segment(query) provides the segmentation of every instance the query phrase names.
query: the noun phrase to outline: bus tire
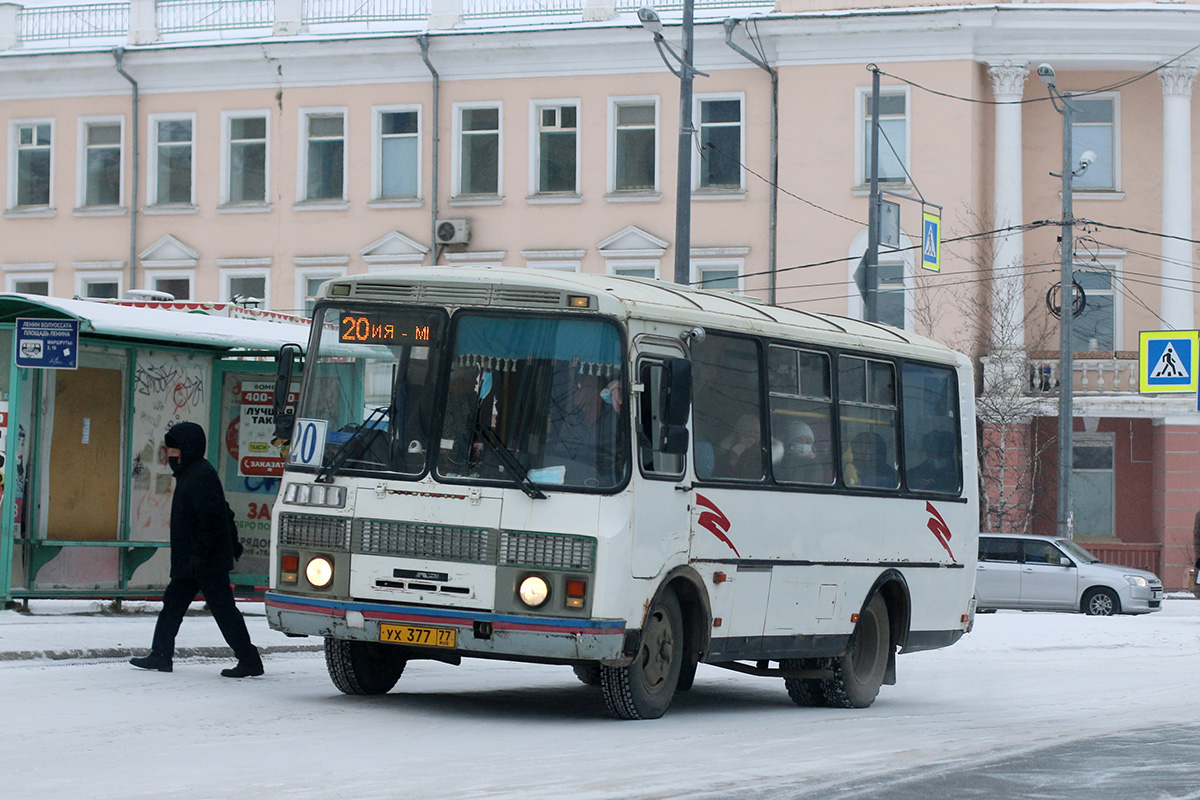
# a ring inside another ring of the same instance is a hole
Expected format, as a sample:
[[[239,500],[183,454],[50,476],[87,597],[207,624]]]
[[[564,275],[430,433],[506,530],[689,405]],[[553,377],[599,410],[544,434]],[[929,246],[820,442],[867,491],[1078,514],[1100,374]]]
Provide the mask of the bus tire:
[[[891,637],[887,605],[880,594],[875,594],[865,607],[855,627],[847,652],[831,660],[834,676],[822,681],[823,697],[829,706],[837,708],[867,708],[874,701],[885,677],[891,646]]]
[[[593,662],[589,662],[584,664],[578,664],[573,666],[573,672],[580,682],[589,686],[599,686],[601,683],[601,666],[597,663]]]
[[[619,719],[655,719],[661,717],[670,705],[678,685],[684,654],[684,642],[682,612],[674,589],[666,588],[655,602],[646,618],[637,652],[631,664],[624,667],[601,666],[601,684],[607,708],[611,715]]]
[[[352,695],[372,695],[385,694],[393,688],[404,671],[407,661],[402,650],[394,646],[380,643],[338,639],[326,637],[324,647],[326,666],[332,682],[339,691]]]
[[[784,678],[785,687],[791,700],[798,706],[805,707],[815,707],[827,705],[823,691],[821,679],[808,678]],[[797,670],[809,668],[811,663],[803,659],[786,659],[780,662],[780,668],[787,670]]]

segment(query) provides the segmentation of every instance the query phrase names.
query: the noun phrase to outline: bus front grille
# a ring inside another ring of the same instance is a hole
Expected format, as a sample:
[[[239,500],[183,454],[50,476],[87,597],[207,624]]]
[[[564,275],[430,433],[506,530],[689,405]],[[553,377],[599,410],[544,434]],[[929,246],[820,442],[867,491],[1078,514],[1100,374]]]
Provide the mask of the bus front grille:
[[[485,563],[491,561],[490,533],[487,529],[475,528],[463,528],[432,524],[375,520],[363,520],[357,539],[357,549],[363,553],[383,554],[418,558]]]
[[[545,567],[560,569],[592,571],[593,566],[595,541],[588,537],[501,531],[500,535],[499,552],[500,563],[506,565]]]
[[[311,549],[348,551],[350,546],[351,520],[343,518],[315,515],[286,513],[279,516],[279,545]]]

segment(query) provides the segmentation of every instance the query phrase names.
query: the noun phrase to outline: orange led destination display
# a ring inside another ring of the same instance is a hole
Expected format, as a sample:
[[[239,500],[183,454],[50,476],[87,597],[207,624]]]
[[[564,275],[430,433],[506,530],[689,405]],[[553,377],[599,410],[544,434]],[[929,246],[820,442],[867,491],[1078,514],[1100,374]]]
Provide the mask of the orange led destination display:
[[[429,322],[391,313],[345,312],[341,318],[339,330],[339,341],[343,343],[378,344],[431,345],[434,329]]]

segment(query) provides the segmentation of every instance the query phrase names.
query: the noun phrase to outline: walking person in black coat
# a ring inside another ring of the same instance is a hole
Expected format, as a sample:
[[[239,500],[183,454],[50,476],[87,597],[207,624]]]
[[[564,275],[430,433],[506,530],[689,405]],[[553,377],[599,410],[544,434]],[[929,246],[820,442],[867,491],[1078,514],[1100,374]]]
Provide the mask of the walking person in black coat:
[[[222,676],[236,678],[263,675],[264,669],[259,652],[252,643],[243,618],[236,606],[229,580],[234,561],[241,553],[220,480],[214,467],[205,459],[206,441],[204,430],[196,423],[182,422],[171,427],[164,437],[169,463],[176,480],[170,518],[171,579],[164,592],[162,609],[157,620],[150,655],[131,659],[131,664],[142,669],[172,672],[176,634],[189,606],[198,592],[202,594],[223,636],[238,659],[236,666],[221,671]]]

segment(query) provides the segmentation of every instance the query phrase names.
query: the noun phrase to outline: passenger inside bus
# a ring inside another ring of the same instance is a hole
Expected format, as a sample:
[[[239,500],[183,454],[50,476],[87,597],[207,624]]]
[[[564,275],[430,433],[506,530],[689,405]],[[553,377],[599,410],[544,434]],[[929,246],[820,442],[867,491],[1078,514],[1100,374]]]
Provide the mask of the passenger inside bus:
[[[619,380],[605,381],[598,375],[584,373],[568,384],[569,391],[560,392],[551,403],[550,432],[544,462],[547,467],[564,466],[566,482],[575,485],[613,485],[617,480],[615,455],[616,433],[622,400]]]
[[[886,488],[895,488],[897,484],[897,471],[888,458],[888,446],[883,436],[873,431],[861,431],[852,437],[851,446],[850,462],[845,471],[845,477],[847,485],[863,487]]]
[[[762,477],[762,450],[759,423],[756,415],[747,413],[740,416],[734,426],[732,431],[719,442],[715,455],[713,470],[713,477],[748,479],[757,479]]]
[[[813,430],[807,423],[800,421],[787,421],[775,429],[783,434],[782,451],[775,465],[775,475],[780,481],[822,484],[829,484],[832,479],[832,462],[827,448],[818,448]]]
[[[953,434],[946,431],[931,431],[922,438],[922,443],[925,453],[925,460],[907,471],[908,488],[913,490],[952,493],[958,490],[958,477],[955,459],[955,450],[956,440]]]

